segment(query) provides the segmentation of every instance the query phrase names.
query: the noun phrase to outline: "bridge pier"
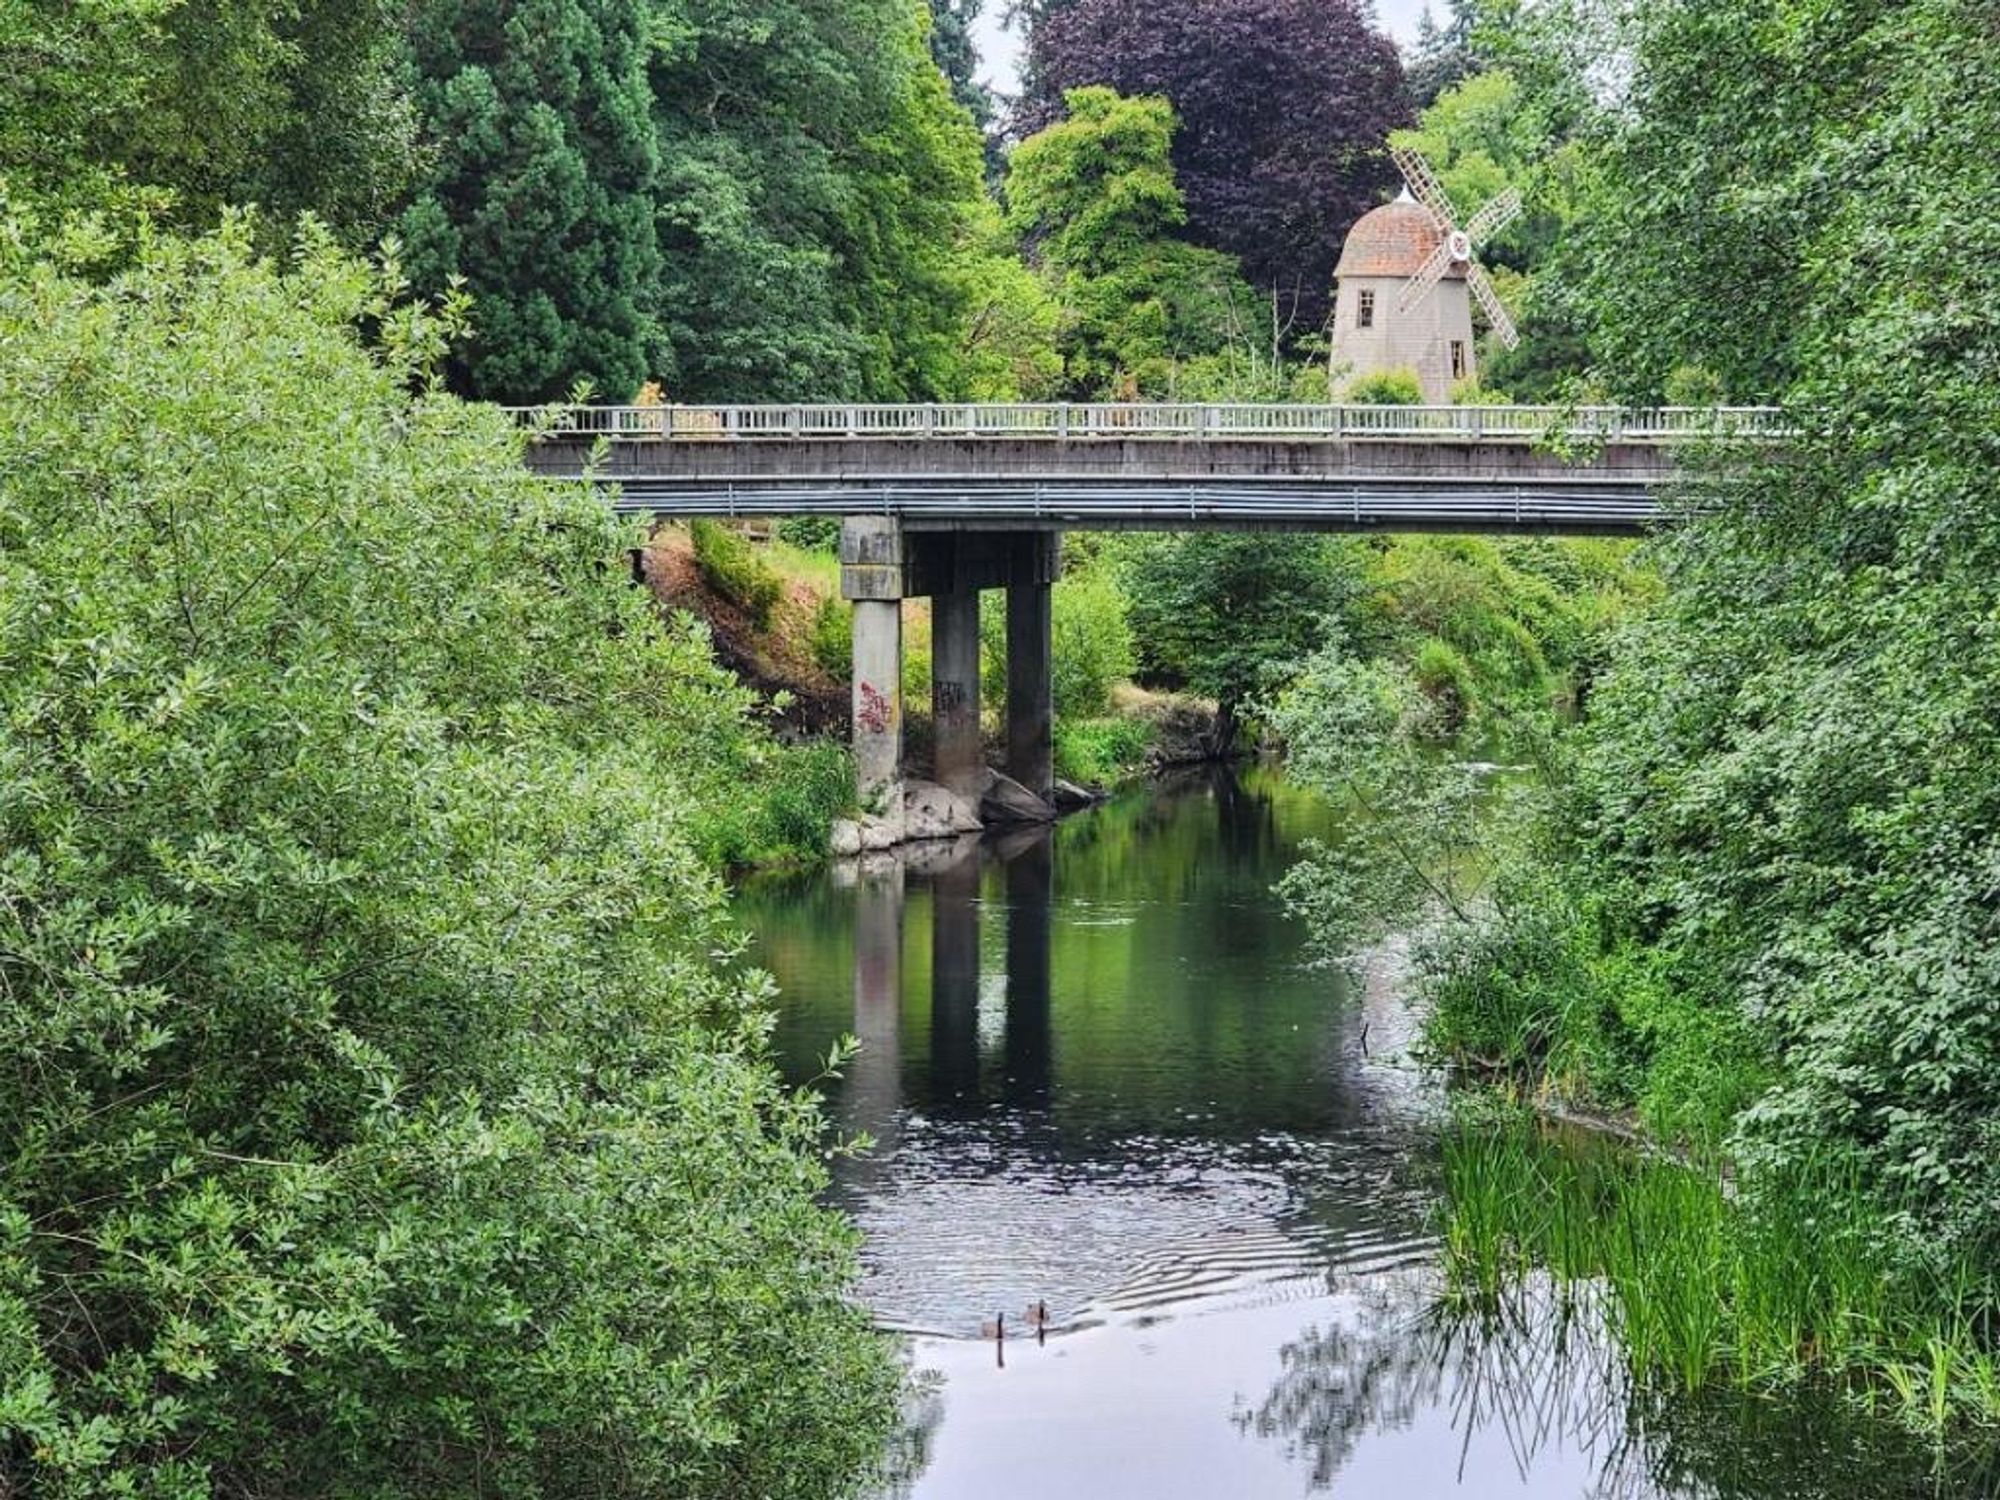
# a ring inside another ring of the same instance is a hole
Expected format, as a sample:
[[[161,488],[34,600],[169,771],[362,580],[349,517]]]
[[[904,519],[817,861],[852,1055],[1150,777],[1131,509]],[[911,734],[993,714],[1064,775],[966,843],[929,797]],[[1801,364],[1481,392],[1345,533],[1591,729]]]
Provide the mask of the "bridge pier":
[[[859,797],[864,808],[897,814],[882,804],[904,779],[902,717],[902,599],[929,596],[932,600],[932,705],[935,736],[934,778],[956,793],[978,801],[985,779],[981,727],[979,595],[989,587],[1007,590],[1008,651],[1005,771],[1047,803],[1053,797],[1052,588],[1059,567],[1060,537],[1053,531],[906,530],[894,516],[869,515],[846,518],[841,541],[842,593],[853,604],[853,741]]]
[[[1052,589],[1060,538],[1051,533],[1028,533],[1022,540],[1040,545],[1018,577],[1010,581],[1007,592],[1006,774],[1047,802],[1054,803],[1052,660]]]
[[[981,725],[980,660],[980,594],[977,588],[961,587],[935,594],[932,601],[932,704],[934,747],[933,779],[953,792],[977,802],[983,790],[984,766]]]
[[[853,605],[852,700],[852,745],[856,766],[858,800],[863,810],[891,812],[900,819],[900,808],[888,809],[882,805],[903,779],[902,669],[902,603],[904,588],[901,524],[891,517],[851,517],[844,523],[841,543],[842,593]]]

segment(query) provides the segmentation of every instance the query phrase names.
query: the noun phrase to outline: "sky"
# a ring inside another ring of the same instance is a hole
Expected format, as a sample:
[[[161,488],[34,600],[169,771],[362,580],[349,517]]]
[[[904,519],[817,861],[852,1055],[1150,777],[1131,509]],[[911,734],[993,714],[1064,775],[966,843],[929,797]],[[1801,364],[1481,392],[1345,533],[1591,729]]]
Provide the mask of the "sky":
[[[1002,27],[1000,14],[1004,7],[1000,0],[987,0],[987,7],[975,23],[974,33],[981,57],[980,78],[1003,93],[1015,93],[1021,41],[1019,35]],[[1427,0],[1376,0],[1376,12],[1383,29],[1408,52],[1415,39],[1418,20],[1426,7]]]

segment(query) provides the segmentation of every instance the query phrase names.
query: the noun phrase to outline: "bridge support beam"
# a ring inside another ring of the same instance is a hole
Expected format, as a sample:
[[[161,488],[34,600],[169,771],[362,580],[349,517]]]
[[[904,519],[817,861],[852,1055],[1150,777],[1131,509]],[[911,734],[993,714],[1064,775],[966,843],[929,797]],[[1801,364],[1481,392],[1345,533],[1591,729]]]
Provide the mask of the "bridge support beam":
[[[1011,583],[1007,591],[1006,774],[1046,801],[1054,802],[1052,660],[1052,583],[1031,579]]]
[[[934,776],[941,784],[977,802],[986,780],[981,729],[979,598],[983,589],[1006,589],[1008,651],[1006,773],[1045,802],[1053,802],[1052,587],[1059,569],[1060,534],[1050,531],[969,530],[908,532],[890,516],[847,517],[841,539],[842,593],[853,605],[853,744],[861,805],[896,817],[898,809],[881,806],[903,778],[902,599],[913,595],[933,598],[932,701],[935,753]]]
[[[984,765],[981,726],[979,591],[972,587],[957,587],[932,596],[932,701],[934,744],[934,780],[976,804],[983,791]]]
[[[1007,591],[1006,774],[1049,803],[1054,799],[1052,660],[1052,587],[1059,570],[1061,536],[1053,532],[1029,532],[1017,535]]]
[[[884,811],[899,821],[902,809],[883,806],[903,779],[902,600],[904,591],[903,538],[900,522],[887,516],[848,517],[843,526],[841,546],[843,596],[853,604],[852,735],[859,800],[864,809]]]

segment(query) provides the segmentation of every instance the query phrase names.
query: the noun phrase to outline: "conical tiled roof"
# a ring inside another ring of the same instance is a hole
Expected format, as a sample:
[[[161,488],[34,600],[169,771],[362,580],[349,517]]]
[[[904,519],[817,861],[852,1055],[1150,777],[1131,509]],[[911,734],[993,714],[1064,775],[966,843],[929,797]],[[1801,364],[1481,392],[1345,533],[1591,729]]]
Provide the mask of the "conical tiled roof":
[[[1438,245],[1443,236],[1429,211],[1406,194],[1363,215],[1349,231],[1335,275],[1339,277],[1408,277],[1414,275]],[[1444,274],[1461,279],[1465,273],[1463,264],[1453,263]]]

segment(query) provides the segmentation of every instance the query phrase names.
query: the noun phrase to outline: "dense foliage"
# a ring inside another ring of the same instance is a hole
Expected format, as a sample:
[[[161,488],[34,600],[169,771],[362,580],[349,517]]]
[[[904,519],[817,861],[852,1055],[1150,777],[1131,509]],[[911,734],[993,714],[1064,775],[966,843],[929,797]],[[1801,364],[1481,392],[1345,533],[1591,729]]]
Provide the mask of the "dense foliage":
[[[241,4],[112,0],[88,5],[9,4],[0,11],[0,59],[8,84],[0,94],[0,178],[10,196],[49,217],[106,212],[121,229],[125,214],[140,209],[184,228],[212,225],[224,204],[259,203],[282,218],[310,209],[353,238],[381,225],[416,167],[414,121],[397,79],[398,9],[382,0],[264,0]]]
[[[0,248],[0,1057],[0,1491],[44,1495],[822,1495],[839,1491],[879,1442],[896,1376],[883,1348],[847,1300],[853,1236],[814,1200],[824,1181],[817,1114],[780,1088],[764,1054],[765,990],[736,973],[714,864],[715,810],[762,800],[786,767],[690,624],[663,625],[614,567],[620,528],[594,503],[520,479],[519,439],[500,416],[434,393],[421,380],[454,322],[392,305],[392,288],[309,232],[289,273],[255,262],[237,223],[216,239],[154,242],[117,278],[95,284]]]
[[[1142,665],[1150,675],[1216,700],[1218,711],[1218,752],[1231,748],[1241,712],[1251,698],[1297,668],[1360,588],[1360,559],[1353,546],[1332,539],[1261,533],[1203,533],[1138,538],[1127,550],[1123,568]]]
[[[1376,28],[1368,7],[1349,0],[1076,0],[1039,20],[1030,30],[1025,124],[1038,129],[1063,115],[1070,90],[1100,85],[1128,95],[1164,96],[1184,124],[1174,148],[1174,164],[1187,197],[1190,230],[1196,242],[1239,258],[1250,281],[1267,295],[1275,290],[1298,333],[1314,333],[1325,318],[1334,266],[1347,229],[1395,178],[1381,147],[1388,131],[1410,121],[1398,51]]]
[[[638,390],[653,364],[649,304],[661,267],[653,226],[657,154],[644,67],[647,18],[642,0],[530,0],[505,7],[455,0],[426,0],[414,7],[410,35],[426,137],[434,143],[435,163],[426,191],[400,220],[413,274],[421,285],[440,290],[458,278],[477,294],[481,335],[467,350],[460,369],[464,388],[487,398],[535,402],[559,398],[581,381],[624,397]]]
[[[1634,64],[1596,173],[1572,285],[1591,318],[1604,380],[1637,396],[1706,379],[1731,397],[1785,397],[1801,430],[1784,455],[1737,454],[1701,496],[1709,513],[1661,544],[1670,589],[1658,611],[1615,650],[1570,750],[1569,787],[1530,874],[1502,882],[1497,919],[1443,955],[1434,1039],[1442,1051],[1612,1105],[1635,1103],[1661,1133],[1724,1145],[1753,1200],[1808,1172],[1832,1172],[1865,1198],[1899,1261],[1992,1311],[1991,1281],[1964,1288],[1953,1266],[1989,1277],[2000,1247],[2000,1034],[1992,921],[2000,758],[1994,642],[2000,538],[1991,488],[2000,457],[2000,343],[1988,312],[2000,295],[2000,170],[1987,144],[2000,129],[2000,44],[1986,6],[1954,0],[1773,11],[1745,0],[1688,1],[1585,16],[1626,27]],[[1935,1354],[1951,1397],[1980,1402],[1975,1348]],[[1838,1331],[1807,1329],[1801,1359]]]
[[[658,299],[665,349],[658,372],[676,398],[753,400],[922,399],[959,395],[959,365],[985,245],[976,242],[983,199],[980,137],[929,55],[929,11],[923,0],[785,0],[749,11],[734,0],[652,0],[654,50],[650,73],[662,164],[658,219],[665,269]]]
[[[1068,96],[1068,116],[1021,143],[1010,159],[1009,220],[1045,273],[1062,315],[1057,338],[1067,392],[1081,397],[1170,393],[1183,363],[1219,352],[1251,300],[1230,257],[1191,246],[1176,235],[1188,214],[1169,154],[1177,123],[1171,107],[1161,98],[1124,98],[1107,88],[1083,88]]]

